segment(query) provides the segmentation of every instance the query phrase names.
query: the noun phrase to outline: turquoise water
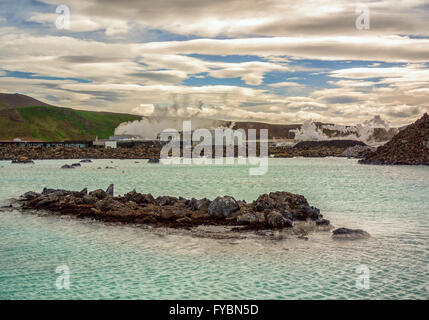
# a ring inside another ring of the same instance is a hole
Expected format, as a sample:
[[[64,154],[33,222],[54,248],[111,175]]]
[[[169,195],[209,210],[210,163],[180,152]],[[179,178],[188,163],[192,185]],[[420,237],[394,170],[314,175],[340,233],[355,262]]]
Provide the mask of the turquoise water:
[[[302,194],[336,226],[357,227],[368,231],[373,238],[356,241],[336,241],[331,239],[329,233],[321,232],[310,235],[309,240],[283,240],[245,239],[221,240],[191,237],[183,234],[163,234],[131,226],[120,226],[66,218],[44,217],[16,212],[0,212],[0,299],[250,299],[429,299],[429,167],[411,166],[378,166],[358,165],[355,159],[307,159],[270,159],[268,174],[261,176],[249,176],[247,166],[170,166],[146,164],[144,159],[137,163],[133,160],[98,160],[73,170],[59,170],[61,164],[76,162],[67,160],[37,161],[35,165],[18,165],[0,161],[0,203],[30,190],[40,191],[44,187],[74,189],[107,187],[111,183],[115,183],[115,193],[122,194],[133,189],[155,195],[171,195],[201,198],[227,194],[250,202],[262,193],[279,190]],[[55,283],[57,278],[56,267],[66,264],[70,270],[70,289],[57,290]],[[355,268],[363,264],[369,269],[369,288],[356,287],[356,280],[359,276]],[[96,169],[111,166],[116,169]]]

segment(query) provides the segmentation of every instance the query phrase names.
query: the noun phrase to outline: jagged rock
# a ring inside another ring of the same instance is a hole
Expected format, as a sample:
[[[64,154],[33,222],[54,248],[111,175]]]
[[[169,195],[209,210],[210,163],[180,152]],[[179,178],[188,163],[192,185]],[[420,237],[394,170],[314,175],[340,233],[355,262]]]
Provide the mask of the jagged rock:
[[[45,187],[42,192],[42,194],[46,195],[47,194],[53,193],[53,192],[57,191],[56,189],[52,189],[48,188]]]
[[[112,184],[110,184],[106,191],[107,194],[113,196],[114,194],[114,185]]]
[[[198,200],[194,198],[192,198],[187,204],[187,206],[189,209],[194,211],[199,210],[207,210],[211,202],[209,199],[205,198]]]
[[[332,238],[337,239],[365,239],[370,237],[369,233],[363,230],[359,229],[337,228],[339,229],[335,229],[332,233]]]
[[[292,227],[293,225],[292,221],[283,217],[283,215],[278,211],[273,211],[269,213],[268,213],[266,217],[266,218],[268,225],[274,228],[279,228]]]
[[[113,198],[109,197],[106,197],[102,199],[97,201],[95,204],[95,208],[101,211],[107,211],[112,209],[114,201]]]
[[[98,190],[94,190],[88,194],[94,196],[99,199],[103,199],[108,195],[105,191],[101,189],[96,189]]]
[[[294,210],[293,211],[292,215],[293,219],[298,220],[304,221],[309,219],[312,220],[317,220],[322,217],[322,216],[319,209],[311,206],[305,205],[300,205],[299,207]]]
[[[129,201],[133,201],[138,204],[153,204],[157,202],[151,194],[145,194],[137,193],[134,189],[133,191],[129,192],[123,196]]]
[[[287,192],[272,192],[269,194],[264,194],[260,196],[253,202],[253,206],[255,211],[273,210],[275,209],[281,212],[289,211],[296,208],[301,205],[307,205],[308,207],[308,203],[303,196]]]
[[[427,147],[427,141],[429,141],[429,116],[426,112],[422,117],[412,124],[401,130],[388,142],[384,145],[378,147],[376,151],[372,152],[358,162],[360,163],[365,164],[404,165],[429,165],[429,150]]]
[[[227,217],[237,210],[239,210],[239,206],[235,199],[233,197],[227,196],[223,196],[225,197],[218,197],[213,201],[209,204],[208,211],[211,216],[223,217]]]
[[[170,206],[176,204],[176,203],[178,200],[178,198],[170,196],[160,196],[156,198],[156,202],[161,206]]]
[[[83,195],[82,201],[83,199],[83,203],[88,204],[92,204],[98,201],[98,198],[92,195],[85,195],[84,197]]]
[[[24,192],[23,198],[30,200],[36,198],[40,196],[40,194],[35,192],[30,191],[25,193]]]

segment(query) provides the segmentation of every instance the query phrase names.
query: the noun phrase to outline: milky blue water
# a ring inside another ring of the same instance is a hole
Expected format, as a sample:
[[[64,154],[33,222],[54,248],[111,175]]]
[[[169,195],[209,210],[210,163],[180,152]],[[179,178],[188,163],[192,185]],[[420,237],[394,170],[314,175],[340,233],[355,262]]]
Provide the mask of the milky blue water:
[[[62,164],[76,162],[64,160],[38,161],[33,165],[19,165],[0,161],[0,203],[30,190],[41,191],[43,187],[74,189],[107,187],[111,183],[115,183],[115,194],[122,194],[133,189],[155,195],[170,195],[201,198],[227,194],[248,201],[254,200],[259,194],[279,190],[302,194],[328,218],[334,225],[366,229],[372,236],[369,240],[347,241],[334,241],[327,232],[311,233],[308,241],[287,239],[283,240],[245,239],[220,240],[194,237],[182,234],[163,234],[136,227],[112,225],[69,218],[46,217],[11,211],[0,211],[0,299],[429,299],[429,167],[411,166],[380,166],[358,165],[356,160],[328,158],[324,159],[307,159],[270,159],[268,173],[262,176],[249,176],[248,167],[235,165],[223,166],[152,165],[143,160],[98,160],[73,170],[58,169]],[[55,285],[57,277],[56,268],[65,265],[70,269],[70,288],[58,290]],[[115,169],[96,169],[111,166]],[[369,270],[358,274],[357,270]]]

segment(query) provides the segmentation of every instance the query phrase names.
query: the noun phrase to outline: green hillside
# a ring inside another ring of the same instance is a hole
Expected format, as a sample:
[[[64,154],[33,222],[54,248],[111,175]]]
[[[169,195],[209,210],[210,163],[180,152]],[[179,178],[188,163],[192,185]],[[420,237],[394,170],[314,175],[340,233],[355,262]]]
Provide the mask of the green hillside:
[[[0,102],[0,140],[9,140],[16,137],[25,138],[31,138],[46,141],[81,140],[88,140],[95,139],[96,135],[99,139],[106,138],[114,134],[114,129],[122,122],[138,120],[142,118],[134,115],[84,111],[50,106],[22,106],[10,107]]]

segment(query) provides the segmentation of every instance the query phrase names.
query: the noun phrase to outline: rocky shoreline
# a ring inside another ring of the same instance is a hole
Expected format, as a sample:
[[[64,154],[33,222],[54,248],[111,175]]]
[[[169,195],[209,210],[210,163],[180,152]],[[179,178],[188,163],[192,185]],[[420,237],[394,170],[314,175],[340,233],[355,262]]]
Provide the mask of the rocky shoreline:
[[[13,202],[15,208],[24,212],[37,213],[44,212],[48,215],[59,216],[72,216],[78,218],[86,218],[111,223],[118,223],[148,226],[152,228],[167,228],[187,230],[192,230],[197,235],[199,231],[213,227],[223,227],[224,232],[221,237],[225,237],[225,232],[230,236],[237,232],[254,232],[263,235],[270,235],[274,231],[285,231],[296,235],[304,240],[308,231],[327,231],[334,229],[329,220],[324,219],[319,209],[309,205],[304,196],[287,192],[273,192],[261,195],[253,202],[238,201],[229,196],[218,197],[212,201],[206,198],[201,199],[166,196],[154,197],[150,194],[139,193],[134,190],[121,196],[114,196],[114,186],[110,185],[106,191],[99,189],[89,192],[86,188],[80,191],[74,191],[44,188],[41,193],[31,191],[24,194]],[[342,228],[333,234],[333,238],[343,235],[345,239],[356,235],[360,238],[367,238],[368,233]]]
[[[16,163],[31,163],[31,160],[71,159],[159,159],[161,147],[156,147],[143,145],[132,148],[94,148],[96,147],[84,148],[56,147],[28,146],[14,146],[0,146],[0,160],[10,160]],[[359,141],[347,140],[331,140],[327,141],[307,141],[298,143],[296,146],[269,146],[268,153],[271,157],[280,158],[303,157],[322,157],[343,156],[343,152],[348,149],[359,146],[365,149],[365,144]],[[235,146],[234,156],[239,156],[238,149]],[[349,155],[349,157],[355,157],[355,153]],[[215,155],[215,149],[213,149],[211,154]],[[257,152],[259,152],[259,146],[257,146]],[[226,148],[223,153],[226,154]]]

